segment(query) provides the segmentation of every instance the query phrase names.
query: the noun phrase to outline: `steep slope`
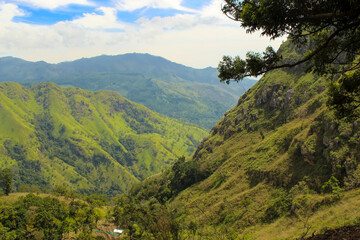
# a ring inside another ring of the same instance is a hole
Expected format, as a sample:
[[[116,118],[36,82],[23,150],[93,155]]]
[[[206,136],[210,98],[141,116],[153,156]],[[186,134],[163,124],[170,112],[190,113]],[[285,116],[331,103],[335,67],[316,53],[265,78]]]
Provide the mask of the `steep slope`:
[[[304,73],[302,67],[289,70],[277,70],[267,74],[254,86],[241,97],[236,107],[227,112],[222,120],[213,127],[208,137],[202,142],[192,158],[187,161],[179,161],[164,173],[150,178],[132,190],[131,194],[141,200],[147,200],[154,196],[159,201],[174,209],[183,226],[183,236],[193,235],[202,239],[292,239],[316,232],[321,232],[328,228],[357,223],[360,215],[359,208],[360,192],[357,188],[360,182],[359,174],[360,138],[359,120],[351,122],[336,119],[326,105],[326,80],[310,73]],[[305,52],[294,47],[287,41],[280,49],[288,56],[286,62]]]
[[[245,80],[240,84],[228,86],[219,82],[216,69],[212,68],[200,69],[195,69],[171,62],[163,58],[145,54],[126,54],[115,56],[102,56],[55,64],[48,64],[44,62],[30,62],[10,57],[0,58],[0,75],[4,77],[0,81],[12,81],[30,85],[45,81],[55,82],[61,86],[74,86],[93,91],[102,89],[116,91],[128,99],[144,105],[155,111],[173,118],[177,118],[203,126],[209,129],[221,118],[226,111],[235,105],[238,97],[254,84],[255,80]]]
[[[98,192],[113,194],[126,191],[131,185],[146,177],[158,172],[170,165],[181,155],[190,156],[207,132],[194,125],[165,117],[126,99],[116,92],[105,91],[91,92],[76,88],[62,88],[53,83],[43,83],[28,89],[16,83],[0,83],[0,141],[1,167],[10,166],[16,173],[16,185],[33,184],[45,187],[52,187],[56,185],[65,185],[72,189],[87,192]]]

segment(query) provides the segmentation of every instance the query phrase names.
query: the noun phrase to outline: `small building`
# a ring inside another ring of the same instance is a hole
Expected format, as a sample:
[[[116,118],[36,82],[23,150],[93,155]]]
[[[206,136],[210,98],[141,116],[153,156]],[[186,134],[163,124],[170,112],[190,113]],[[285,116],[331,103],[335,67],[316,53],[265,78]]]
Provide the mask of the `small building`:
[[[123,232],[123,230],[121,229],[114,229],[113,233],[114,232],[115,233],[122,234]]]

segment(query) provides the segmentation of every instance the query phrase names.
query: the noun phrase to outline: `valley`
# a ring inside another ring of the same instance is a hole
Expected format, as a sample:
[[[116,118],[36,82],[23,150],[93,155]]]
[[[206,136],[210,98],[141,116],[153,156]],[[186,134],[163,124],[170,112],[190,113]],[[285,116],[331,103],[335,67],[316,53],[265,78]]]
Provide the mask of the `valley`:
[[[94,92],[71,86],[60,87],[54,83],[21,84],[10,82],[0,83],[0,133],[1,169],[8,168],[13,172],[13,192],[43,192],[40,198],[24,193],[11,193],[3,199],[15,199],[1,204],[4,218],[0,220],[3,225],[4,236],[22,236],[15,230],[23,227],[12,228],[5,220],[12,218],[7,212],[11,209],[21,215],[17,205],[28,198],[35,202],[25,206],[28,211],[54,198],[60,198],[59,207],[65,210],[69,207],[69,229],[63,231],[66,221],[52,212],[59,222],[56,233],[39,226],[31,218],[25,217],[33,226],[25,233],[32,237],[39,233],[40,239],[50,239],[59,234],[67,237],[110,239],[114,237],[111,229],[118,226],[125,229],[124,238],[141,239],[303,239],[321,234],[338,234],[327,230],[347,231],[348,235],[355,234],[359,223],[359,171],[357,159],[360,140],[358,120],[349,121],[338,117],[336,111],[328,106],[329,96],[327,79],[310,72],[306,73],[302,67],[274,70],[266,74],[252,87],[241,96],[236,105],[226,113],[210,132],[194,124],[163,116],[125,98],[115,91],[99,90]],[[307,50],[297,48],[287,40],[278,51],[285,56],[298,59]],[[79,211],[93,216],[93,220],[82,221],[80,225],[72,224],[73,219],[79,218]],[[78,212],[71,212],[76,204]],[[182,85],[176,85],[178,80],[173,85],[180,89]],[[143,85],[147,88],[152,80]],[[33,216],[40,216],[38,211]],[[159,96],[153,93],[148,96]]]
[[[356,234],[356,227],[359,223],[359,171],[357,159],[360,140],[358,120],[350,121],[338,117],[336,111],[328,106],[329,96],[327,79],[310,72],[306,73],[302,67],[274,70],[266,74],[252,87],[243,94],[238,101],[208,133],[206,129],[194,124],[164,116],[125,98],[115,91],[101,90],[93,92],[72,86],[75,81],[63,82],[63,87],[50,82],[36,84],[28,82],[23,85],[11,82],[0,83],[0,137],[1,169],[11,169],[13,176],[13,192],[42,192],[41,198],[23,193],[13,193],[3,197],[14,201],[0,203],[4,218],[0,219],[5,236],[22,236],[16,229],[23,229],[21,224],[14,228],[5,221],[12,217],[7,213],[11,208],[18,217],[22,214],[17,206],[27,199],[33,199],[31,205],[24,205],[28,212],[46,202],[61,200],[55,204],[65,211],[70,211],[67,216],[69,227],[63,231],[66,221],[53,212],[53,217],[58,219],[57,233],[48,230],[54,227],[40,227],[32,218],[24,217],[33,227],[25,231],[30,237],[39,234],[40,239],[49,239],[59,235],[88,239],[113,239],[112,229],[118,226],[125,229],[124,238],[140,239],[303,239],[320,234],[338,234],[327,230],[349,231],[345,234]],[[163,86],[174,97],[177,93],[171,90],[170,84],[178,90],[189,84],[179,79],[167,83],[153,79],[141,84],[135,80],[136,89],[145,88],[143,93],[155,83]],[[288,40],[281,47],[278,52],[292,58],[299,58],[307,49],[298,49]],[[81,219],[81,225],[72,224],[79,218],[82,211],[93,218],[87,222]],[[156,103],[150,100],[163,95],[153,92],[148,95],[149,102]],[[201,113],[191,113],[202,119]],[[38,218],[41,212],[31,213]]]
[[[0,3],[0,17],[5,23],[0,30],[6,38],[0,40],[0,55],[26,56],[30,50],[33,62],[13,57],[0,57],[0,188],[0,239],[8,240],[43,239],[102,240],[106,239],[149,240],[257,240],[358,239],[360,225],[360,6],[355,0],[333,1],[215,0],[205,4],[188,1],[111,1],[105,4],[101,1],[27,2],[6,0]],[[161,52],[185,63],[201,58],[198,67],[219,57],[218,50],[225,52],[217,68],[210,67],[199,69],[172,62],[164,58],[145,53],[148,48],[153,53]],[[247,33],[256,33],[283,44],[279,47],[268,46],[261,52],[256,52],[267,42],[260,38],[249,38],[233,33],[239,25]],[[100,52],[123,53],[132,53],[84,58]],[[63,59],[54,65],[38,59]],[[41,55],[45,52],[62,52],[53,56]],[[57,18],[52,26],[43,23]],[[26,36],[27,43],[21,47],[22,40]],[[17,35],[8,34],[15,28]]]

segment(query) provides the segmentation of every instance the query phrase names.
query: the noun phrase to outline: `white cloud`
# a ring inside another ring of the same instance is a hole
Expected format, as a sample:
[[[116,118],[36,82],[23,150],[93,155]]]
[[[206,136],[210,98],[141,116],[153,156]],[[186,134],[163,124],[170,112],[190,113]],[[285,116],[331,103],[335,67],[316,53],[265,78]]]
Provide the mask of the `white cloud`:
[[[2,51],[6,51],[14,49],[21,49],[19,50],[41,46],[42,47],[46,47],[50,41],[52,43],[56,41],[56,37],[53,36],[51,32],[47,32],[47,27],[39,26],[34,26],[22,23],[16,23],[12,21],[14,17],[19,16],[23,16],[26,14],[14,4],[0,4],[0,19],[1,23],[0,28],[0,48]]]
[[[187,29],[192,27],[198,24],[200,24],[201,20],[202,19],[199,19],[197,15],[189,14],[177,14],[179,15],[168,17],[155,17],[151,19],[146,18],[142,18],[137,21],[136,23],[143,29],[150,31],[154,29],[163,31]]]
[[[67,22],[60,22],[54,25],[46,26],[14,22],[11,20],[16,16],[21,16],[25,14],[14,4],[0,4],[0,18],[1,22],[0,29],[0,52],[10,52],[19,54],[23,51],[28,51],[32,50],[34,53],[32,59],[41,57],[44,59],[52,57],[50,56],[40,56],[36,54],[39,49],[46,49],[49,53],[46,55],[51,55],[51,51],[58,48],[68,48],[69,53],[75,48],[83,48],[100,47],[107,45],[111,45],[124,38],[122,33],[109,33],[103,30],[107,28],[120,27],[120,23],[116,22],[116,12],[108,8],[101,8],[103,15],[90,14],[76,20]],[[62,54],[57,56],[58,60],[66,60],[66,51]]]
[[[24,4],[33,6],[37,8],[51,9],[55,9],[59,7],[66,6],[71,4],[88,5],[92,6],[95,5],[87,0],[15,0],[13,1],[18,2]]]
[[[175,31],[178,30],[182,30],[192,28],[200,25],[223,26],[229,26],[238,27],[238,23],[231,21],[221,12],[221,8],[222,0],[214,0],[200,10],[195,13],[190,13],[178,14],[174,16],[164,17],[155,17],[150,19],[144,17],[137,20],[136,22],[143,31],[151,32],[152,31],[167,31],[171,30]]]
[[[217,66],[223,55],[237,55],[244,56],[248,50],[262,51],[271,43],[276,49],[282,40],[269,42],[267,38],[261,38],[257,35],[248,35],[240,28],[238,23],[229,20],[221,13],[221,0],[214,0],[198,12],[178,14],[168,17],[141,18],[134,23],[123,23],[117,17],[117,9],[108,7],[100,7],[94,12],[86,13],[82,16],[71,21],[64,21],[48,26],[44,26],[15,22],[11,20],[16,16],[21,16],[25,14],[14,4],[0,4],[0,55],[11,55],[34,61],[43,60],[50,62],[68,61],[84,57],[89,57],[104,54],[112,55],[133,52],[148,53],[161,56],[176,62],[195,67]],[[149,0],[147,4],[153,3],[160,4],[152,6],[164,7],[169,6],[176,7],[181,6],[181,0],[168,1],[157,1]],[[140,0],[138,4],[146,2]]]
[[[105,7],[101,7],[95,10],[100,11],[104,14],[88,13],[83,14],[83,17],[74,20],[70,22],[85,28],[94,29],[119,29],[124,28],[124,24],[120,23],[117,18],[117,11],[115,8]]]
[[[17,5],[8,3],[4,3],[6,4],[0,4],[0,22],[2,23],[6,23],[11,21],[14,17],[19,16],[23,16],[26,14],[20,9],[19,9]],[[1,24],[0,26],[1,28]]]
[[[119,10],[124,11],[132,11],[143,8],[151,8],[170,9],[174,9],[186,11],[194,12],[194,10],[187,8],[186,8],[181,5],[182,1],[183,0],[116,0],[116,5]]]
[[[224,3],[224,1],[222,0],[212,0],[209,5],[207,5],[202,8],[200,13],[202,18],[215,18],[218,20],[226,21],[227,24],[230,24],[230,22],[228,18],[222,13],[221,8]]]

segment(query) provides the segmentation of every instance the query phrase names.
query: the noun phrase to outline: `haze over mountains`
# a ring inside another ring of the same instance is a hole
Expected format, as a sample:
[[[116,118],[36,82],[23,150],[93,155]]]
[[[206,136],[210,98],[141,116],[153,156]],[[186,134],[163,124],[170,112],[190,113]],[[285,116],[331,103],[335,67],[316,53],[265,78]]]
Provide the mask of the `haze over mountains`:
[[[0,58],[0,81],[13,81],[30,86],[42,82],[53,82],[61,86],[73,86],[93,91],[102,89],[117,91],[123,96],[131,100],[144,105],[155,111],[173,118],[177,118],[194,123],[209,129],[216,123],[227,110],[235,105],[239,96],[240,96],[257,81],[247,79],[238,84],[228,86],[219,82],[216,68],[195,69],[171,62],[163,58],[150,55],[134,53],[114,56],[102,56],[55,64],[50,64],[43,62],[30,62],[16,58],[8,57]]]

